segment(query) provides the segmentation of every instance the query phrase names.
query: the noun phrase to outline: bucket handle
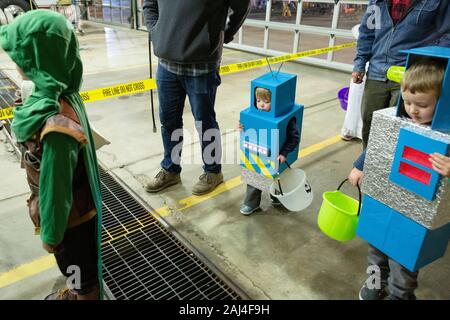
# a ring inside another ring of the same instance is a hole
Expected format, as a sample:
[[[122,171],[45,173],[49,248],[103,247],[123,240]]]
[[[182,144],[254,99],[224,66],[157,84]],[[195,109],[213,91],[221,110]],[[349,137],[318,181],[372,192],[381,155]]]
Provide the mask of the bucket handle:
[[[357,183],[356,187],[358,188],[359,201],[358,206],[358,211],[357,216],[361,215],[360,214],[361,205],[362,195],[359,185]],[[347,177],[346,179],[341,182],[337,189],[339,192],[340,188],[344,185],[343,184],[349,180]]]
[[[278,185],[280,190],[279,191],[282,196],[284,196],[281,186],[280,180],[279,178],[277,179]],[[291,167],[288,162],[287,160],[283,163],[287,163],[286,164],[289,169],[291,169]],[[279,190],[274,189],[277,191]]]

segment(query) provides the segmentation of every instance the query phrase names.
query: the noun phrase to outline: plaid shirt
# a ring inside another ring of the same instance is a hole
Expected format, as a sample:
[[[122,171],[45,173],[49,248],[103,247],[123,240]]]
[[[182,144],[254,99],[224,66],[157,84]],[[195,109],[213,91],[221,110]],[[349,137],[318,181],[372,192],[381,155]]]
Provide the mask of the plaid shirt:
[[[215,70],[219,67],[219,63],[204,63],[182,64],[176,63],[168,61],[163,59],[159,59],[159,64],[167,70],[175,74],[182,76],[198,76],[202,75],[207,74]]]
[[[392,6],[390,11],[392,19],[395,25],[399,20],[401,20],[402,19],[404,15],[411,3],[411,0],[392,0]]]

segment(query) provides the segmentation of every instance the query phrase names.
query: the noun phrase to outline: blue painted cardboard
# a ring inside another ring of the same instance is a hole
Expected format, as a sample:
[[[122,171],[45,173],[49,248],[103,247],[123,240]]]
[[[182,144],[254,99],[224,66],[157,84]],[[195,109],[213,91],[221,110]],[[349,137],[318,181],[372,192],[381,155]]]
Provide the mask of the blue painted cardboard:
[[[368,242],[394,260],[413,272],[438,259],[444,255],[450,238],[450,223],[434,230],[430,230],[403,215],[378,201],[364,194],[362,207],[357,230],[357,235]]]
[[[405,147],[409,147],[420,151],[427,154],[431,154],[435,152],[446,155],[448,154],[449,146],[447,143],[435,140],[406,128],[401,128],[400,131],[398,141],[389,179],[394,183],[430,201],[434,200],[441,177],[437,172],[430,168],[414,162],[403,157],[404,153]],[[430,174],[430,180],[428,185],[413,179],[399,172],[401,162],[406,163],[426,172],[426,173]]]
[[[286,132],[289,121],[294,117],[296,118],[296,124],[301,137],[303,111],[304,107],[301,105],[295,105],[290,112],[281,117],[271,118],[264,117],[257,113],[251,112],[252,107],[243,110],[240,115],[240,121],[245,130],[240,136],[240,147],[242,152],[255,170],[252,171],[265,175],[269,178],[275,178],[277,174],[282,172],[287,168],[286,164],[279,165],[277,159],[280,149],[286,141]],[[268,149],[268,156],[263,153],[243,147],[246,141],[256,146]],[[287,160],[290,164],[295,162],[298,159],[299,145],[293,151],[288,154]],[[261,163],[255,159],[255,157],[261,161],[270,173],[270,177],[264,174]],[[241,161],[241,166],[250,170],[245,163]]]
[[[425,57],[440,61],[445,67],[444,79],[442,85],[441,95],[437,101],[435,113],[431,125],[432,129],[446,133],[450,133],[450,55],[450,48],[433,46],[425,47],[400,51],[407,54],[406,70],[417,61]],[[399,117],[402,113],[402,98],[400,94],[398,105],[397,114]]]
[[[281,148],[286,141],[286,134],[288,123],[292,118],[296,118],[296,125],[301,136],[302,123],[304,106],[295,103],[296,84],[297,76],[293,74],[270,72],[256,79],[251,82],[251,93],[250,106],[240,113],[240,121],[244,128],[244,132],[240,136],[241,166],[249,170],[263,175],[268,178],[273,179],[287,168],[286,163],[280,166],[277,159]],[[257,110],[256,105],[255,92],[256,88],[264,88],[271,91],[271,111]],[[299,146],[287,155],[287,162],[291,164],[297,160],[298,156]]]

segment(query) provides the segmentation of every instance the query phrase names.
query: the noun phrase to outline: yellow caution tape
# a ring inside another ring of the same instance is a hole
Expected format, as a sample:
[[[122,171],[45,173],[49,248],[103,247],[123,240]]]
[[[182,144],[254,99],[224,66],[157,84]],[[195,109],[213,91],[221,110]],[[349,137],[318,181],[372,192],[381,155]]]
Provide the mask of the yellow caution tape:
[[[0,109],[0,120],[3,120],[8,119],[13,117],[13,108],[9,107],[9,108]]]
[[[82,92],[80,94],[84,102],[89,102],[107,99],[110,98],[122,96],[134,93],[144,92],[156,88],[156,83],[155,79],[148,79],[144,80],[127,83],[112,86],[88,91]]]
[[[317,55],[329,52],[343,49],[355,46],[356,42],[350,43],[324,48],[309,50],[281,56],[248,61],[247,62],[231,64],[220,67],[220,73],[221,75],[248,70],[261,67],[270,64],[275,64],[298,59],[309,56]],[[80,92],[83,102],[91,102],[147,91],[156,88],[156,80],[152,78],[138,81],[120,84],[88,91]],[[13,108],[8,108],[4,109],[0,109],[0,120],[8,119],[13,117]],[[10,89],[10,87],[1,87],[1,89]]]
[[[156,83],[155,79],[147,79],[144,80],[127,83],[97,89],[88,91],[80,92],[83,102],[89,102],[127,95],[134,93],[144,92],[156,88]],[[6,108],[4,109],[0,109],[0,120],[4,120],[6,119],[13,118],[13,108]]]
[[[399,83],[400,83],[403,77],[405,71],[405,67],[403,66],[391,66],[388,70],[387,74],[387,78],[392,81]]]
[[[340,50],[351,47],[355,46],[356,42],[324,48],[309,50],[299,52],[280,56],[249,61],[241,63],[232,64],[223,66],[220,67],[220,74],[222,75],[230,73],[239,72],[264,66],[268,64],[275,64],[298,59],[301,58],[326,53],[332,51]]]

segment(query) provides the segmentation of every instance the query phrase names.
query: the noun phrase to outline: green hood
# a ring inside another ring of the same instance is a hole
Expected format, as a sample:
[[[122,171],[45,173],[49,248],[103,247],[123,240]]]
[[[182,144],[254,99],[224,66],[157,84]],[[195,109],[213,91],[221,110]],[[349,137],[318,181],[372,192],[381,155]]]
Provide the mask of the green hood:
[[[0,45],[11,58],[35,85],[35,89],[24,105],[15,109],[12,127],[18,141],[22,142],[30,138],[44,124],[45,120],[59,111],[59,98],[63,97],[72,104],[75,95],[79,95],[82,79],[82,64],[79,54],[78,43],[72,26],[66,18],[58,13],[47,10],[33,10],[17,18],[11,24],[0,27]]]

